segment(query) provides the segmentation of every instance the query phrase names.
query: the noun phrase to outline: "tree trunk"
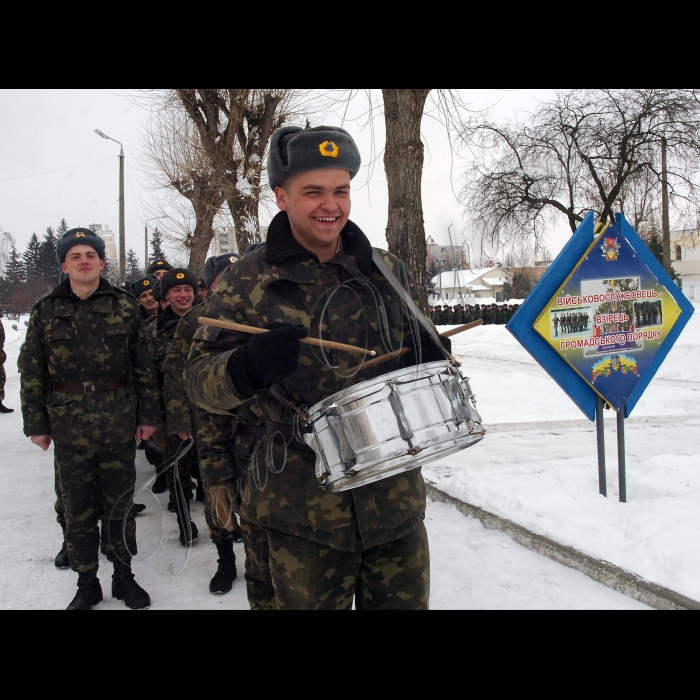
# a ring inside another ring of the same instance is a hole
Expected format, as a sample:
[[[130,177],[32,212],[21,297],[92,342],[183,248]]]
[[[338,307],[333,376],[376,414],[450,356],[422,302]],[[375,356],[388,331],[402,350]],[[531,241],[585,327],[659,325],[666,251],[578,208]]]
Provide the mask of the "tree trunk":
[[[386,147],[384,161],[389,193],[389,215],[386,235],[390,251],[404,261],[410,276],[418,289],[423,307],[427,311],[427,251],[422,204],[422,174],[424,162],[424,148],[420,136],[420,129],[426,100],[432,89],[382,89],[383,94],[386,129]]]
[[[200,211],[196,211],[196,224],[194,232],[189,238],[187,243],[190,253],[188,268],[198,276],[201,276],[203,269],[211,243],[214,237],[213,224],[217,211],[205,206],[200,208]]]
[[[239,254],[243,255],[248,246],[260,240],[258,209],[259,200],[252,198],[239,198],[228,201],[229,207],[233,220],[236,239]]]
[[[662,235],[663,265],[667,273],[673,277],[671,258],[670,214],[669,188],[668,179],[668,172],[667,143],[664,138],[662,141]]]

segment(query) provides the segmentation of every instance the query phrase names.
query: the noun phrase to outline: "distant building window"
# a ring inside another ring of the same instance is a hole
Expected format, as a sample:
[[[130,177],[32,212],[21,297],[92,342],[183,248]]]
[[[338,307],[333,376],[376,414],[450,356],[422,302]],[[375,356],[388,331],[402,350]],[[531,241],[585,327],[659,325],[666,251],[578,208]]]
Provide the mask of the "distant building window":
[[[676,247],[676,260],[678,261],[682,261],[682,248],[680,245]]]

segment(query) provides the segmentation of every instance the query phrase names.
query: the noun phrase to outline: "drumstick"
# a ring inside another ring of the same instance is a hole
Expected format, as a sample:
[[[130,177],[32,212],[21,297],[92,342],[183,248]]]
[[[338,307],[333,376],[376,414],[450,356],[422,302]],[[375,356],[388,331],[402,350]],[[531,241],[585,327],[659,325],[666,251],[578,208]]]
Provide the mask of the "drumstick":
[[[376,352],[371,350],[367,350],[350,345],[329,341],[321,341],[312,337],[299,339],[301,343],[333,350],[337,350],[360,355],[365,355],[376,356]],[[200,324],[206,325],[253,335],[268,333],[270,330],[230,322],[202,317],[199,320]]]
[[[413,350],[413,346],[406,346],[400,350],[391,352],[376,359],[364,363],[362,368],[366,369],[374,367],[407,354]],[[442,334],[445,337],[451,337],[462,333],[477,327],[483,325],[483,320],[480,319],[469,324],[461,326],[452,330]]]

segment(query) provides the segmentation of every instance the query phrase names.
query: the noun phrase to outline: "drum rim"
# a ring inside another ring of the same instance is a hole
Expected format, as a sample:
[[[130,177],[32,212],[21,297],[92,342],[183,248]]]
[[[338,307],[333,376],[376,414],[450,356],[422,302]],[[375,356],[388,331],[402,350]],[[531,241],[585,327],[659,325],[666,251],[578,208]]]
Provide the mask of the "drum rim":
[[[309,423],[314,423],[320,413],[326,408],[358,392],[372,387],[377,384],[385,383],[403,376],[408,373],[426,372],[439,368],[452,370],[461,377],[461,372],[447,361],[439,361],[405,368],[353,385],[353,386],[336,393],[316,404],[307,411],[309,418]],[[417,377],[417,380],[423,378],[428,375],[421,377]]]

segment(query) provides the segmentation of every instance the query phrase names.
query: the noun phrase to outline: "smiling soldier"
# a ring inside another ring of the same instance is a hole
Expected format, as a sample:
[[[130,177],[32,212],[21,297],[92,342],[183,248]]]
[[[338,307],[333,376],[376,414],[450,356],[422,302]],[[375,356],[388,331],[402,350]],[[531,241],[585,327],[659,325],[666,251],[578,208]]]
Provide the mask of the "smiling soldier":
[[[267,169],[280,211],[270,226],[266,246],[251,253],[225,271],[206,311],[214,318],[270,330],[267,334],[250,335],[203,326],[196,334],[186,373],[190,398],[201,405],[230,411],[256,397],[266,423],[257,437],[241,508],[242,518],[263,528],[268,534],[272,580],[278,609],[349,609],[354,602],[358,609],[427,609],[429,598],[429,548],[424,522],[425,486],[419,469],[338,494],[322,489],[315,474],[315,456],[295,429],[295,407],[310,406],[362,381],[417,363],[414,352],[375,368],[362,369],[356,356],[325,350],[325,356],[299,340],[307,334],[386,353],[383,331],[397,344],[414,342],[398,295],[373,262],[373,248],[362,231],[349,220],[351,181],[359,170],[362,160],[352,137],[343,129],[328,127],[306,129],[285,126],[273,136]],[[422,361],[443,360],[443,354],[421,334]],[[390,253],[378,253],[396,274],[404,272],[403,264]],[[375,301],[383,302],[384,316]]]
[[[58,258],[68,278],[52,292],[39,300],[33,309],[18,364],[21,375],[21,395],[25,434],[46,452],[53,441],[65,516],[65,535],[71,567],[79,576],[78,591],[68,610],[89,610],[102,600],[102,589],[97,576],[100,541],[99,519],[102,514],[102,533],[107,556],[114,565],[112,595],[134,610],[150,607],[150,596],[135,582],[130,563],[136,551],[136,532],[132,500],[135,484],[135,439],[149,439],[159,419],[154,365],[138,305],[131,295],[113,287],[99,275],[104,268],[104,243],[92,230],[80,228],[68,231],[58,243]]]

